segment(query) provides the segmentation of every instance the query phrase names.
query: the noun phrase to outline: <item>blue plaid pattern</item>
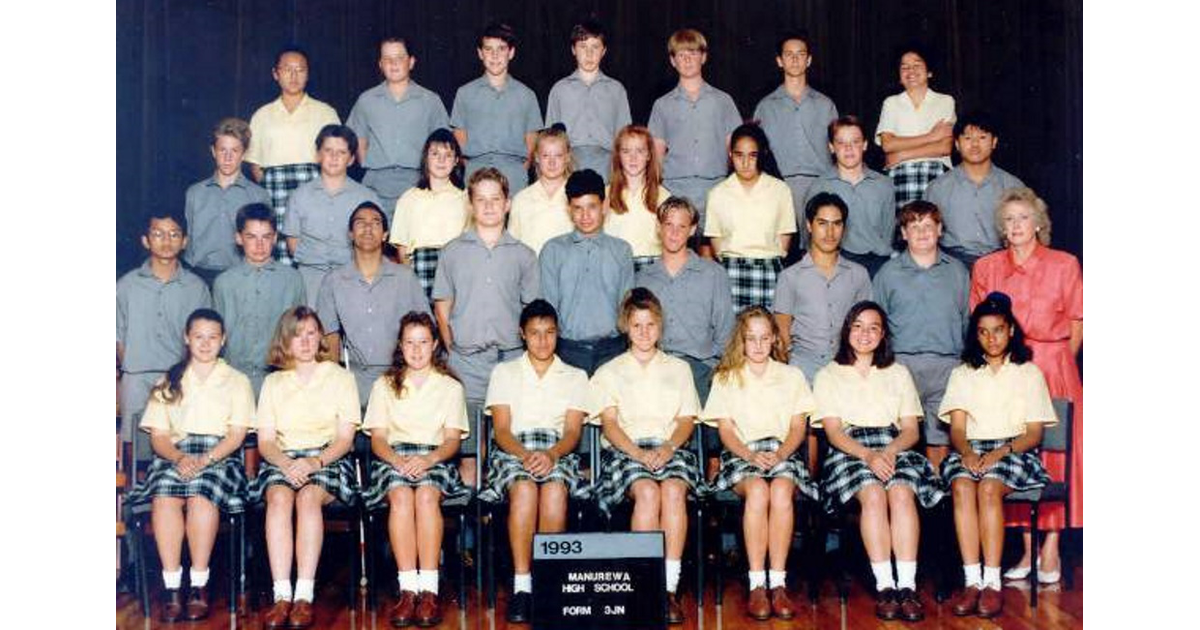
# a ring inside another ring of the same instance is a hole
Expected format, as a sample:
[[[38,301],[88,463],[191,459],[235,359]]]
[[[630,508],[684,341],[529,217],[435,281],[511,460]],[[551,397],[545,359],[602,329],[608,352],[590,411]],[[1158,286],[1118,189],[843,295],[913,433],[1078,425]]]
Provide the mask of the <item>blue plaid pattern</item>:
[[[585,499],[591,496],[591,489],[581,476],[579,466],[579,456],[575,453],[570,453],[558,459],[553,469],[546,476],[536,477],[525,470],[520,459],[493,445],[488,456],[488,466],[485,488],[479,495],[480,500],[492,503],[500,503],[506,499],[509,487],[517,480],[530,480],[539,484],[554,481],[561,482],[566,486],[571,497],[579,499]],[[551,429],[535,429],[520,432],[514,437],[528,450],[545,451],[555,445],[561,437],[558,431]]]
[[[415,488],[421,486],[436,486],[445,498],[469,495],[473,490],[464,484],[455,465],[448,461],[439,462],[430,467],[422,477],[414,479],[403,475],[389,464],[379,459],[373,459],[370,472],[370,482],[362,495],[367,509],[374,509],[386,503],[388,491],[401,486]],[[436,450],[435,446],[422,444],[399,443],[392,445],[394,453],[401,456],[423,455]]]
[[[310,163],[282,165],[264,168],[262,185],[270,195],[271,204],[275,212],[278,224],[282,227],[287,206],[287,202],[291,192],[302,184],[318,177],[320,172],[318,165]],[[285,264],[291,264],[292,260],[287,252],[286,239],[280,238],[276,246],[279,260]]]
[[[830,446],[822,471],[822,489],[825,496],[825,508],[831,512],[839,504],[848,503],[866,484],[881,483],[864,461]],[[922,506],[928,508],[937,504],[945,495],[944,485],[928,460],[918,453],[906,450],[897,454],[894,474],[888,482],[882,484],[885,489],[890,489],[897,484],[910,486]],[[858,427],[846,426],[846,433],[853,439],[867,448],[878,450],[887,446],[900,432],[895,426],[881,427]]]
[[[780,462],[770,469],[766,471],[726,450],[721,453],[719,472],[713,484],[713,491],[721,491],[734,488],[737,484],[749,477],[757,477],[769,480],[780,478],[789,479],[796,484],[798,492],[816,501],[819,497],[819,491],[817,485],[811,478],[801,456],[802,449],[797,449],[789,458]],[[763,438],[745,444],[753,452],[776,452],[783,443],[777,438]]]
[[[347,456],[320,469],[309,475],[308,483],[319,486],[339,501],[348,506],[354,506],[358,498],[358,483],[354,464],[351,457]],[[264,500],[267,488],[272,485],[279,484],[292,488],[282,470],[269,462],[263,460],[257,477],[251,482],[249,496],[251,502],[258,503]],[[325,447],[284,451],[288,456],[294,459],[308,457],[317,457]]]
[[[950,169],[940,161],[934,160],[919,160],[900,164],[886,171],[891,178],[894,186],[896,209],[900,209],[909,202],[922,199],[925,190],[932,181]]]
[[[428,299],[432,302],[432,290],[436,271],[440,255],[440,249],[434,248],[419,248],[412,251],[410,255],[410,265],[426,295]]]
[[[635,274],[644,268],[650,266],[661,258],[658,256],[634,256],[633,259]]]
[[[729,277],[734,312],[738,313],[747,306],[758,305],[771,309],[778,277],[783,267],[782,259],[778,257],[762,259],[731,257],[722,257],[721,262]]]
[[[1021,491],[1044,487],[1051,480],[1036,453],[1031,451],[1022,453],[1008,453],[997,464],[980,476],[970,472],[962,463],[961,455],[956,452],[951,454],[942,462],[941,474],[948,486],[957,478],[967,478],[977,482],[986,479],[997,479],[1015,491]],[[982,455],[1001,447],[1013,439],[994,439],[992,440],[969,440],[969,444],[975,453]]]
[[[247,481],[242,462],[236,457],[227,457],[206,467],[197,475],[190,480],[184,480],[180,477],[174,464],[156,455],[147,473],[146,481],[136,486],[127,497],[131,505],[141,504],[159,496],[185,498],[197,496],[205,498],[226,513],[239,513],[244,511],[247,494]],[[207,453],[220,442],[222,436],[202,435],[188,435],[175,446],[184,453],[193,456]]]
[[[610,447],[604,449],[601,455],[601,463],[598,480],[597,498],[601,509],[610,514],[615,506],[626,500],[626,494],[633,483],[641,479],[648,479],[660,482],[669,479],[679,479],[685,481],[694,495],[703,495],[708,493],[708,488],[701,478],[699,462],[695,454],[687,449],[678,449],[667,463],[657,471],[650,470],[618,449]],[[640,439],[635,442],[638,447],[644,449],[653,449],[663,444],[664,440],[652,439]]]

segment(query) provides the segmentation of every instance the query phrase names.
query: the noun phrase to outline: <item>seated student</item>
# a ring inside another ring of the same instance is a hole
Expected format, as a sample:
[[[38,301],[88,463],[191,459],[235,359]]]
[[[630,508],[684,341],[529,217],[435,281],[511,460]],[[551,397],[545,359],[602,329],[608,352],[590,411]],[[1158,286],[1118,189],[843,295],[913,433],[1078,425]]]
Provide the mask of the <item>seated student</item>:
[[[542,295],[561,315],[561,337],[558,343],[558,355],[568,364],[581,369],[591,376],[599,366],[625,351],[626,343],[617,326],[617,313],[619,302],[633,286],[634,276],[631,248],[626,242],[602,232],[604,193],[603,180],[591,169],[573,173],[565,185],[574,231],[552,238],[545,245],[539,258]]]
[[[666,544],[665,555],[668,624],[681,624],[684,612],[676,595],[688,525],[687,494],[705,490],[695,454],[686,448],[701,407],[686,363],[659,350],[663,317],[662,305],[648,289],[633,288],[621,305],[619,328],[629,336],[630,350],[599,368],[590,383],[590,413],[602,423],[604,439],[598,493],[600,508],[607,512],[628,498],[634,502],[630,528],[634,531],[664,531]]]
[[[524,356],[499,364],[492,372],[488,387],[486,405],[492,418],[495,448],[490,451],[486,487],[480,495],[481,500],[497,502],[507,497],[509,505],[507,526],[514,567],[513,588],[506,615],[509,623],[528,623],[530,618],[532,577],[530,573],[534,533],[564,532],[567,522],[567,494],[581,499],[589,495],[589,489],[580,477],[579,456],[574,452],[579,442],[587,407],[587,376],[582,370],[569,366],[555,356],[558,314],[548,302],[538,298],[522,309],[520,324],[526,350]]]
[[[706,423],[717,427],[725,449],[721,455],[721,466],[714,485],[715,490],[731,489],[745,500],[743,528],[749,572],[748,616],[762,621],[773,615],[781,619],[793,619],[795,611],[786,589],[786,571],[794,524],[793,499],[797,489],[814,499],[818,498],[817,486],[811,481],[800,452],[807,434],[807,418],[817,405],[801,370],[786,364],[785,353],[776,323],[770,312],[756,305],[739,312],[736,328],[717,367],[712,390],[701,416]],[[768,596],[768,573],[763,569],[769,555],[770,564]]]
[[[439,566],[443,534],[442,499],[470,493],[449,461],[458,452],[462,438],[469,434],[463,387],[447,366],[445,349],[438,341],[435,322],[426,312],[410,312],[401,317],[392,366],[373,383],[362,429],[371,436],[371,448],[375,457],[370,473],[371,484],[364,492],[364,503],[369,510],[386,502],[389,506],[388,533],[397,567],[400,595],[390,614],[391,625],[398,627],[415,623],[423,628],[441,622],[438,594]]]
[[[211,286],[216,276],[221,272],[237,264],[239,257],[234,239],[236,214],[241,207],[253,203],[266,204],[271,202],[267,191],[242,174],[243,155],[251,140],[250,128],[246,122],[237,118],[226,118],[218,122],[212,133],[211,153],[216,166],[215,172],[209,177],[190,186],[185,193],[185,217],[190,227],[191,245],[184,253],[184,261]]]
[[[611,173],[606,194],[606,212],[604,231],[629,243],[634,257],[635,273],[652,264],[662,253],[662,246],[656,235],[657,223],[657,209],[671,194],[662,184],[662,172],[649,130],[640,125],[627,125],[619,131],[614,142],[615,149],[610,167]]]
[[[560,122],[565,124],[573,146],[576,166],[579,170],[590,168],[607,178],[611,155],[612,140],[621,127],[631,124],[631,114],[626,90],[620,82],[604,74],[599,67],[606,52],[607,35],[603,25],[591,20],[586,20],[573,26],[570,37],[572,54],[576,62],[576,70],[570,75],[557,81],[548,94],[545,122],[547,127]]]
[[[187,317],[184,359],[170,368],[165,378],[154,388],[139,427],[150,434],[155,457],[144,483],[127,497],[131,504],[152,500],[151,520],[166,590],[160,619],[168,624],[183,618],[193,621],[207,618],[209,610],[208,594],[209,564],[220,521],[220,512],[237,513],[245,509],[246,477],[239,457],[230,457],[239,449],[254,418],[254,402],[248,378],[218,358],[224,339],[224,325],[218,312],[200,308]],[[181,546],[186,535],[191,565],[186,609],[181,596]]]
[[[1008,295],[994,291],[975,307],[970,320],[963,353],[964,364],[953,370],[938,415],[951,425],[951,443],[955,450],[942,465],[942,477],[949,483],[953,498],[955,527],[964,568],[966,588],[951,609],[956,616],[978,615],[987,619],[1002,613],[1003,601],[1000,567],[1004,542],[1003,498],[1007,493],[1043,487],[1050,479],[1034,450],[1041,444],[1043,425],[1055,424],[1057,419],[1043,374],[1033,362],[1022,331],[1014,316]],[[980,546],[983,550],[983,572],[980,568]]]
[[[415,186],[402,195],[396,205],[389,241],[397,247],[401,261],[412,268],[427,296],[431,300],[433,282],[441,249],[445,244],[462,233],[469,223],[470,206],[464,186],[461,150],[453,134],[448,129],[437,129],[430,134],[425,142],[420,163],[420,177]]]
[[[354,433],[362,418],[353,374],[327,359],[329,352],[323,341],[323,328],[315,310],[300,305],[282,314],[271,341],[268,362],[279,369],[265,378],[257,409],[258,447],[264,461],[250,488],[250,500],[255,503],[265,500],[267,552],[273,583],[274,604],[263,617],[264,628],[309,628],[314,622],[314,583],[324,535],[322,507],[336,499],[348,505],[355,501],[357,484],[352,459],[345,457],[352,447]],[[294,556],[297,578],[293,595],[291,580]]]
[[[709,191],[707,218],[703,234],[711,239],[713,251],[730,276],[734,310],[739,311],[748,306],[759,305],[770,308],[773,301],[776,283],[796,225],[790,189],[779,177],[768,140],[759,125],[748,123],[738,127],[732,134],[729,153],[732,174]]]
[[[926,458],[911,449],[920,439],[918,419],[923,411],[909,371],[894,360],[886,314],[876,303],[862,300],[849,309],[842,326],[837,357],[817,374],[814,388],[817,400],[813,428],[823,427],[831,447],[822,472],[822,485],[828,504],[845,504],[856,498],[863,509],[859,526],[876,584],[876,616],[884,621],[900,618],[917,622],[925,617],[915,584],[920,526],[916,502],[927,508],[937,504],[945,494],[940,479]],[[891,558],[895,555],[897,580],[893,580]]]
[[[570,232],[572,228],[565,190],[565,183],[573,170],[571,147],[565,128],[559,123],[537,132],[533,152],[537,179],[533,184],[513,194],[512,208],[508,221],[508,230],[514,237],[531,248],[538,255],[545,243],[553,237]]]

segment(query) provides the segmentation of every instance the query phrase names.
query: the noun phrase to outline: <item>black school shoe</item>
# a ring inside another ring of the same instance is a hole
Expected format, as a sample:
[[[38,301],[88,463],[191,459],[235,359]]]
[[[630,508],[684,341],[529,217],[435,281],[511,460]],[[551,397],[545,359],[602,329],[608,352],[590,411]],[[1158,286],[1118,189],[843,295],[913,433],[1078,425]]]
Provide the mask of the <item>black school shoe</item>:
[[[506,613],[506,620],[510,623],[518,623],[522,624],[529,623],[531,611],[531,594],[527,592],[519,592],[513,594],[509,601]]]

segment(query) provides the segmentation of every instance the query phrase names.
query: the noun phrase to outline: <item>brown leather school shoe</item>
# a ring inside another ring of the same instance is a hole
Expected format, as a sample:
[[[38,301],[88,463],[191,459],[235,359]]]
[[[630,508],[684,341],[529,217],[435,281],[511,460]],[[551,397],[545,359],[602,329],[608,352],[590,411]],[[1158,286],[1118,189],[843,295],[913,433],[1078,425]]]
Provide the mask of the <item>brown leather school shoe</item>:
[[[923,604],[915,590],[910,588],[900,589],[898,596],[900,604],[900,617],[907,621],[921,621],[924,617]]]
[[[183,613],[183,608],[182,597],[180,589],[168,589],[164,592],[163,599],[163,603],[160,620],[166,623],[172,623],[178,621],[181,617]]]
[[[313,625],[314,615],[313,603],[305,600],[298,600],[293,602],[291,610],[288,616],[288,627],[294,629],[299,630],[307,628]]]
[[[897,594],[895,588],[886,588],[876,593],[876,600],[875,613],[877,618],[883,620],[893,620],[897,618],[900,610],[900,606],[897,598]]]
[[[668,592],[667,597],[668,608],[667,613],[667,621],[669,625],[682,624],[684,620],[684,615],[683,610],[676,593]]]
[[[769,619],[771,615],[771,604],[766,587],[756,587],[750,591],[747,599],[746,610],[747,615],[752,618],[760,621]]]
[[[208,617],[209,612],[209,608],[207,587],[192,587],[189,591],[188,600],[186,604],[185,618],[190,621],[195,621],[202,620]]]
[[[770,603],[771,609],[775,617],[786,620],[791,619],[795,616],[795,611],[786,589],[784,586],[776,586],[770,590]]]
[[[290,601],[282,600],[277,600],[263,617],[263,626],[269,630],[288,627],[288,619],[292,605]]]
[[[416,606],[417,594],[413,591],[405,590],[400,592],[399,598],[391,609],[389,621],[392,626],[397,627],[403,627],[413,624]]]
[[[422,591],[418,596],[415,613],[416,623],[419,627],[430,627],[436,625],[441,622],[440,607],[437,594],[427,591]]]
[[[997,617],[1002,611],[1003,607],[1003,598],[1001,589],[991,588],[986,588],[981,591],[977,613],[980,617],[987,618]]]
[[[975,586],[970,586],[965,589],[954,603],[952,607],[953,614],[957,616],[968,616],[976,614],[978,610],[980,597],[980,588]]]

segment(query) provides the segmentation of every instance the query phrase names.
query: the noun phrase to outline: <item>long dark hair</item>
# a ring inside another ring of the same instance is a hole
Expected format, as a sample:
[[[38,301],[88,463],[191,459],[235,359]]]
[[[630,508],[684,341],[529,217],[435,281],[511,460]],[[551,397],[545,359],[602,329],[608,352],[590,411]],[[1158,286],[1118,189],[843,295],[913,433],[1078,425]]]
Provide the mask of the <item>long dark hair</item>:
[[[465,188],[464,177],[463,153],[458,141],[450,130],[443,128],[439,128],[430,133],[425,142],[421,152],[420,175],[416,187],[421,189],[430,190],[431,184],[428,172],[428,153],[431,147],[436,144],[445,144],[455,153],[455,165],[450,173],[449,178],[452,185],[461,190]]]
[[[1007,294],[1000,292],[991,292],[975,308],[970,317],[968,327],[964,337],[963,361],[975,368],[980,368],[987,364],[986,356],[978,337],[978,325],[983,316],[1000,315],[1013,330],[1006,351],[1011,362],[1015,364],[1022,364],[1033,359],[1033,351],[1026,345],[1024,333],[1012,312],[1011,299]]]
[[[846,315],[841,330],[838,350],[834,360],[841,365],[854,365],[857,356],[849,341],[852,325],[859,315],[868,310],[873,310],[880,315],[882,329],[882,336],[879,344],[872,354],[872,366],[879,368],[885,368],[890,366],[896,361],[891,345],[891,333],[886,312],[880,305],[872,301],[864,300],[853,305]]]
[[[402,317],[392,361],[392,365],[385,374],[396,396],[404,397],[404,379],[408,370],[408,366],[403,355],[403,346],[402,342],[404,331],[411,326],[421,326],[428,329],[435,344],[431,364],[434,370],[457,380],[458,378],[448,365],[448,354],[444,345],[440,341],[437,326],[430,315],[424,312],[410,311]]]
[[[731,153],[740,138],[750,138],[756,143],[758,152],[757,167],[760,174],[767,174],[779,179],[782,177],[768,139],[761,127],[756,122],[749,122],[741,125],[734,130],[731,135],[729,145]],[[730,157],[728,167],[728,173],[734,173],[732,159]]]
[[[182,401],[184,394],[181,385],[181,379],[191,360],[190,349],[185,341],[183,356],[181,360],[169,368],[164,379],[154,386],[151,395],[168,404],[177,404]],[[185,336],[190,332],[194,324],[199,321],[211,321],[217,323],[220,327],[223,335],[225,331],[224,319],[217,311],[207,308],[202,308],[194,311],[188,316],[185,326]]]

